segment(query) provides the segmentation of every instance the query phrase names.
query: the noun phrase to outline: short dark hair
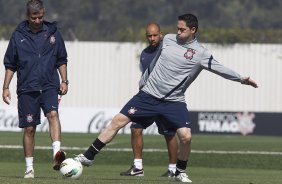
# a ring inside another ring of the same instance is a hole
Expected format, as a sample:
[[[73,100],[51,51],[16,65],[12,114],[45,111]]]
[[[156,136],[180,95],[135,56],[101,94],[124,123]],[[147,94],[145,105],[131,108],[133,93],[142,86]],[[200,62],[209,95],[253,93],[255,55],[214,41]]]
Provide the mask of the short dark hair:
[[[196,28],[196,32],[195,30],[196,33],[198,29],[198,20],[196,16],[192,14],[188,13],[189,14],[185,14],[178,16],[178,20],[181,20],[186,22],[186,26],[190,28],[191,30],[194,26]]]
[[[31,11],[37,13],[39,13],[40,10],[44,9],[44,6],[42,1],[40,0],[29,0],[26,5],[26,14],[29,15]]]

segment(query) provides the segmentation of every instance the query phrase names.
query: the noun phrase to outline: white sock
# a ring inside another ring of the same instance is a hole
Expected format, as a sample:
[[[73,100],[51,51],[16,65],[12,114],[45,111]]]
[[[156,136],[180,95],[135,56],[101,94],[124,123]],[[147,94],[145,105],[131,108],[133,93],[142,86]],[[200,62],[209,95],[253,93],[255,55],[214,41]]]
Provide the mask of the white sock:
[[[33,170],[33,157],[25,157],[26,165],[26,171],[28,171]]]
[[[138,169],[143,169],[142,159],[134,159],[134,166]]]
[[[53,152],[53,156],[54,158],[56,154],[59,150],[60,151],[61,142],[59,141],[55,141],[52,143]]]
[[[169,164],[168,169],[168,170],[173,171],[174,174],[176,171],[176,164]]]

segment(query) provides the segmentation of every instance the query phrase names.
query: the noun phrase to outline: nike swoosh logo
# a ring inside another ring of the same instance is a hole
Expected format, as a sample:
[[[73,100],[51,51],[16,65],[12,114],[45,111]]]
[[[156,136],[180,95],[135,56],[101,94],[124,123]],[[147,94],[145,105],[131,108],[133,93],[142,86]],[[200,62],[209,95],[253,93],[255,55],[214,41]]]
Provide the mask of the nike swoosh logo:
[[[137,172],[133,172],[135,171],[131,170],[131,175],[143,174],[142,173],[144,172],[141,170]]]
[[[27,39],[21,39],[20,41],[22,42],[26,40]]]

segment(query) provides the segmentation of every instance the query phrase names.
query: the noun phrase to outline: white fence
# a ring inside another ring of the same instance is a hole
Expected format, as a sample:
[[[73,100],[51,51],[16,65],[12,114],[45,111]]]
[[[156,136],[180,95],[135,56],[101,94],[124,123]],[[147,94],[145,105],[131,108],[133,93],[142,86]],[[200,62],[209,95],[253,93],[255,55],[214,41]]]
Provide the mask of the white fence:
[[[282,44],[243,44],[225,45],[205,44],[212,52],[214,57],[220,62],[243,75],[250,76],[258,82],[259,88],[255,89],[235,82],[228,81],[216,75],[206,71],[203,71],[187,91],[186,96],[187,103],[190,110],[227,111],[249,111],[272,112],[282,112]],[[139,56],[142,50],[147,45],[139,43],[123,43],[101,42],[65,42],[69,56],[68,74],[70,83],[69,88],[69,93],[62,98],[62,107],[107,108],[121,108],[138,90],[138,83],[141,73],[139,70]],[[12,91],[12,106],[16,106],[17,102],[15,93],[16,77],[15,76],[10,87]],[[0,56],[2,61],[8,43],[7,41],[0,41]],[[3,63],[0,67],[1,86],[3,84],[4,72]]]

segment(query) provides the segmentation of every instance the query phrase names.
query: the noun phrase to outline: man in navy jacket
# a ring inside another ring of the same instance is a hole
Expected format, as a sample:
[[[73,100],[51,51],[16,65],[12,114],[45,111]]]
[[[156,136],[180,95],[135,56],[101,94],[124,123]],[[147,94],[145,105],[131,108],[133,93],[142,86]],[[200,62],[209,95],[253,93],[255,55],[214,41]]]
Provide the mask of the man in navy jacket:
[[[56,26],[56,23],[51,23],[43,20],[45,11],[42,0],[30,0],[27,4],[27,20],[21,22],[13,33],[11,38],[4,58],[5,74],[2,97],[5,103],[10,104],[11,96],[9,86],[15,72],[17,72],[17,87],[18,103],[19,127],[23,129],[23,143],[26,165],[26,170],[24,178],[34,178],[33,158],[34,154],[34,147],[35,143],[34,138],[36,130],[36,126],[40,124],[41,108],[49,123],[50,135],[53,149],[54,169],[59,170],[60,164],[65,158],[65,153],[60,150],[61,142],[61,127],[58,114],[58,94],[65,95],[68,91],[67,68],[67,54],[64,42]]]

